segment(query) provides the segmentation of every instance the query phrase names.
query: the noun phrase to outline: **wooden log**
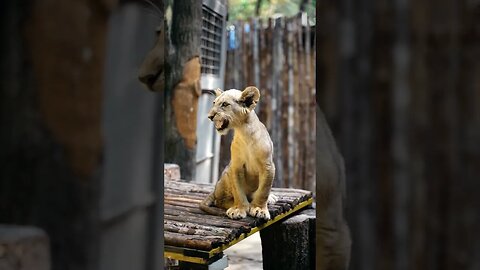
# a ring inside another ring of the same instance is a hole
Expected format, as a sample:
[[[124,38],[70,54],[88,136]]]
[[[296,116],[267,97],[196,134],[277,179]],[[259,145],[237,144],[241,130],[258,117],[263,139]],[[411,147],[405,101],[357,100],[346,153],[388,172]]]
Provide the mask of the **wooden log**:
[[[45,232],[40,229],[32,227],[0,225],[0,269],[5,270],[50,270],[50,256],[49,239]]]
[[[189,190],[183,190],[178,188],[166,187],[165,186],[164,192],[166,193],[173,192],[171,193],[190,194],[200,196],[206,196],[211,193],[210,189],[205,189]]]
[[[202,224],[210,224],[207,222],[213,221],[226,222],[230,220],[223,216],[215,216],[204,213],[200,210],[199,213],[195,213],[192,211],[183,211],[177,208],[177,209],[169,207],[165,207],[164,212],[164,214],[166,214],[174,216],[179,216],[183,218],[183,220],[187,221],[191,218],[195,218],[204,219],[206,220],[206,222]],[[247,221],[232,220],[231,224],[232,223],[234,223],[243,225],[247,225],[250,223]],[[192,210],[194,209],[193,207]]]
[[[232,228],[241,230],[243,232],[249,232],[251,229],[248,223],[230,222],[233,220],[220,220],[212,219],[210,215],[206,215],[206,216],[201,218],[192,216],[186,217],[168,214],[164,214],[165,221],[166,220],[170,220],[174,221],[187,222],[196,223],[202,225],[207,225],[205,224],[226,228]]]
[[[307,209],[293,216],[264,229],[260,231],[262,243],[263,269],[315,269],[315,209]]]
[[[234,235],[234,230],[225,228],[217,227],[209,225],[202,225],[188,222],[184,222],[180,223],[175,221],[165,220],[164,223],[165,226],[173,226],[191,229],[192,230],[199,230],[210,231],[215,234],[220,235],[224,235],[228,236],[230,235]]]
[[[249,226],[255,222],[254,218],[248,216],[245,218],[237,220],[230,219],[226,217],[222,216],[210,215],[206,213],[200,212],[202,213],[197,213],[187,212],[176,209],[166,207],[164,210],[165,215],[178,216],[180,217],[182,221],[190,221],[196,223],[200,221],[200,224],[214,224],[211,222],[218,222],[221,224],[229,223],[227,224],[237,224],[243,226]],[[197,222],[194,222],[193,218],[197,218]]]
[[[272,191],[275,192],[280,192],[297,193],[308,194],[312,194],[312,192],[310,191],[298,189],[292,188],[272,188]]]
[[[169,232],[173,232],[188,235],[196,235],[209,236],[213,236],[221,238],[226,240],[227,238],[230,234],[230,232],[221,232],[213,230],[196,229],[184,226],[183,223],[171,223],[173,222],[167,223],[168,222],[164,223],[164,230]]]
[[[187,207],[192,208],[198,208],[198,204],[193,204],[184,202],[172,201],[165,201],[164,204],[166,206],[171,205]]]
[[[165,181],[170,180],[180,180],[181,178],[180,167],[176,164],[167,163],[165,164],[164,165],[164,177]]]
[[[276,204],[277,205],[281,206],[283,208],[283,212],[290,211],[288,210],[292,209],[292,205],[291,205],[287,202],[285,202],[277,201]]]
[[[175,205],[169,204],[165,204],[165,209],[177,210],[192,213],[201,214],[205,214],[204,212],[197,207],[187,207]]]
[[[206,198],[208,195],[209,194],[197,193],[183,192],[176,190],[166,190],[165,193],[172,197],[176,197],[177,196],[183,198],[189,198],[198,200],[202,200]]]
[[[189,203],[198,205],[202,200],[203,199],[197,199],[191,198],[184,196],[183,197],[177,196],[173,196],[167,195],[165,194],[164,200],[167,201],[176,201]]]
[[[189,190],[198,191],[202,191],[213,190],[213,185],[209,184],[199,183],[189,183],[184,180],[180,181],[169,181],[165,182],[165,186],[171,188],[179,188]]]
[[[179,247],[186,247],[196,249],[205,250],[209,250],[219,246],[223,243],[223,239],[221,237],[211,236],[202,236],[186,235],[178,233],[166,231],[164,232],[165,242],[166,245],[171,245]]]

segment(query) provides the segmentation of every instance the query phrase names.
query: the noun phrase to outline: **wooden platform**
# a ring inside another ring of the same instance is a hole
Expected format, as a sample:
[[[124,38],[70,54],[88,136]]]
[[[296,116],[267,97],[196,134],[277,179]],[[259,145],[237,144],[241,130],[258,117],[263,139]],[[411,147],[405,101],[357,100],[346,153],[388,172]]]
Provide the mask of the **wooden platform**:
[[[166,180],[165,185],[164,218],[165,257],[182,261],[203,264],[207,264],[222,256],[222,251],[254,233],[313,203],[312,192],[298,189],[272,188],[272,193],[277,195],[279,199],[275,205],[269,205],[271,218],[268,222],[250,217],[238,220],[233,220],[225,217],[210,215],[200,210],[197,205],[213,190],[214,186],[210,185]]]

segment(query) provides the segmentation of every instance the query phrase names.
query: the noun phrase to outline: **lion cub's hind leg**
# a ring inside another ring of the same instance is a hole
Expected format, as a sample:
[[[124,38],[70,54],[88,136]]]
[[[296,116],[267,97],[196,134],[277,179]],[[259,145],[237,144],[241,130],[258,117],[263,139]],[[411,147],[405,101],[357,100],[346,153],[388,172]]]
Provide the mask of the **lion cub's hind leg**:
[[[224,172],[219,181],[216,183],[214,191],[207,196],[199,205],[200,209],[207,213],[214,215],[225,216],[226,213],[217,209],[211,206],[215,206],[218,208],[226,209],[230,208],[233,204],[233,197],[231,193],[231,189],[228,182],[225,178],[227,177],[225,171]]]

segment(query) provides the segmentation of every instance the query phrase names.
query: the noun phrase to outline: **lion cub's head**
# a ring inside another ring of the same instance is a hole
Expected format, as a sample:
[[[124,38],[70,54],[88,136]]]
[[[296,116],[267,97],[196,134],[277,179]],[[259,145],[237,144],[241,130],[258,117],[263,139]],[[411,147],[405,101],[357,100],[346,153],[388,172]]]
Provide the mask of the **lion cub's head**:
[[[242,91],[234,89],[224,91],[217,89],[214,91],[216,96],[211,109],[208,115],[209,119],[214,122],[216,130],[222,135],[226,134],[230,129],[239,127],[248,117],[255,107],[259,100],[260,96],[259,90],[254,85],[246,88]]]

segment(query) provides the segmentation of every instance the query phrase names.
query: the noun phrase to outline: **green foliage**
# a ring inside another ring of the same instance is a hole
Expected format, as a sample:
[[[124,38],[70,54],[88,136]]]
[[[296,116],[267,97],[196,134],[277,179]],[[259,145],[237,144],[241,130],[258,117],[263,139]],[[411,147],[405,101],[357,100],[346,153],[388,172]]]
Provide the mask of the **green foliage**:
[[[280,15],[284,16],[289,17],[296,15],[299,11],[300,4],[301,0],[261,0],[261,3],[258,17],[263,19],[274,17]],[[229,21],[241,20],[245,20],[252,17],[255,17],[255,8],[258,0],[228,0],[229,16]],[[316,0],[310,0],[306,6],[306,11],[308,15],[311,19],[311,23],[314,23],[315,13],[315,8]]]

